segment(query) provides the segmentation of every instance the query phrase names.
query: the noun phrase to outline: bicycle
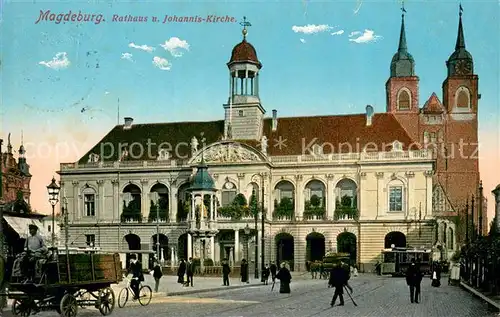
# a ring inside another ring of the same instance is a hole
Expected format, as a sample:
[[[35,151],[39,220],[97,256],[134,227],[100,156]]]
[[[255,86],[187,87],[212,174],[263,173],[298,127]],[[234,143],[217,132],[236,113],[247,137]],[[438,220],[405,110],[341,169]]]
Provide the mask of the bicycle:
[[[150,302],[152,298],[152,291],[151,287],[147,285],[143,285],[141,281],[139,287],[139,295],[137,299],[139,302],[141,306],[147,306]],[[129,298],[129,294],[134,294],[134,292],[131,287],[130,284],[131,279],[127,279],[128,281],[128,285],[121,290],[119,294],[118,301],[118,307],[123,308],[126,304]]]

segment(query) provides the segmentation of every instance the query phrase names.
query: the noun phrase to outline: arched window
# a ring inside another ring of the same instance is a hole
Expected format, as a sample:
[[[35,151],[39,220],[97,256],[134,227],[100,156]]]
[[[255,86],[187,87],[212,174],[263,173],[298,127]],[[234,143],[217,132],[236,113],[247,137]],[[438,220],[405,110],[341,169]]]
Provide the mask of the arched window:
[[[470,108],[470,94],[469,89],[465,88],[467,87],[461,86],[456,92],[455,99],[456,107],[461,108]]]
[[[230,205],[233,201],[237,194],[237,192],[235,184],[229,181],[227,181],[224,185],[221,191],[221,203],[222,207]]]
[[[91,187],[85,187],[82,192],[83,200],[83,216],[86,217],[95,217],[96,215],[96,191]]]
[[[403,88],[398,92],[397,103],[398,110],[409,110],[411,107],[411,95],[410,91],[406,88]]]

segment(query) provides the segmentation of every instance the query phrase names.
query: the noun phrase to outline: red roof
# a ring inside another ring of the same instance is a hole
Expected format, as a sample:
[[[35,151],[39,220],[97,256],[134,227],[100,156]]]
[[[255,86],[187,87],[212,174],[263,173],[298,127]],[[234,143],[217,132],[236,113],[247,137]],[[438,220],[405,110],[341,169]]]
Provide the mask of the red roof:
[[[414,142],[393,115],[389,113],[380,113],[373,116],[371,125],[366,125],[366,114],[327,116],[299,117],[277,118],[277,131],[271,132],[272,119],[265,119],[264,132],[268,138],[268,155],[294,155],[309,154],[309,150],[304,153],[304,149],[311,149],[311,142],[323,146],[323,154],[336,153],[361,152],[366,146],[368,151],[391,151],[394,140],[402,143],[402,149],[407,150],[409,145]],[[416,150],[421,148],[416,145],[411,148]],[[280,137],[282,142],[281,147],[279,143]]]
[[[243,41],[238,44],[233,48],[230,61],[229,61],[228,65],[233,63],[242,62],[250,62],[258,65],[259,69],[263,65],[259,62],[255,48],[248,42],[244,38]]]
[[[427,100],[422,109],[422,112],[428,114],[441,114],[444,112],[444,108],[442,104],[436,94],[433,92],[429,99]]]

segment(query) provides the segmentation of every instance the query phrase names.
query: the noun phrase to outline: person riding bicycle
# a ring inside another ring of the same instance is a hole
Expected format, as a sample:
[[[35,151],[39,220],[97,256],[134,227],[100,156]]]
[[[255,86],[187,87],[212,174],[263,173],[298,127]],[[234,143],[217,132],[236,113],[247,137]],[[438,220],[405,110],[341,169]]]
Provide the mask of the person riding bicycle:
[[[133,253],[130,258],[130,263],[127,274],[132,274],[132,278],[130,284],[131,289],[134,293],[134,299],[138,299],[139,297],[139,288],[140,282],[144,282],[144,276],[142,270],[142,266],[141,262],[137,260],[137,256]]]

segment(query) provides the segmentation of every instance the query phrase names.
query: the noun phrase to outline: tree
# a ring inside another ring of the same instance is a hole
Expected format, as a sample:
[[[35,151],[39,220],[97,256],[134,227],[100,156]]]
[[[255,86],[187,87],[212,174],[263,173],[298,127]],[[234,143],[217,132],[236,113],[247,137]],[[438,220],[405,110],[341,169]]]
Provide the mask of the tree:
[[[249,208],[250,214],[251,215],[255,217],[258,215],[259,209],[258,203],[256,195],[252,194],[250,198]]]

